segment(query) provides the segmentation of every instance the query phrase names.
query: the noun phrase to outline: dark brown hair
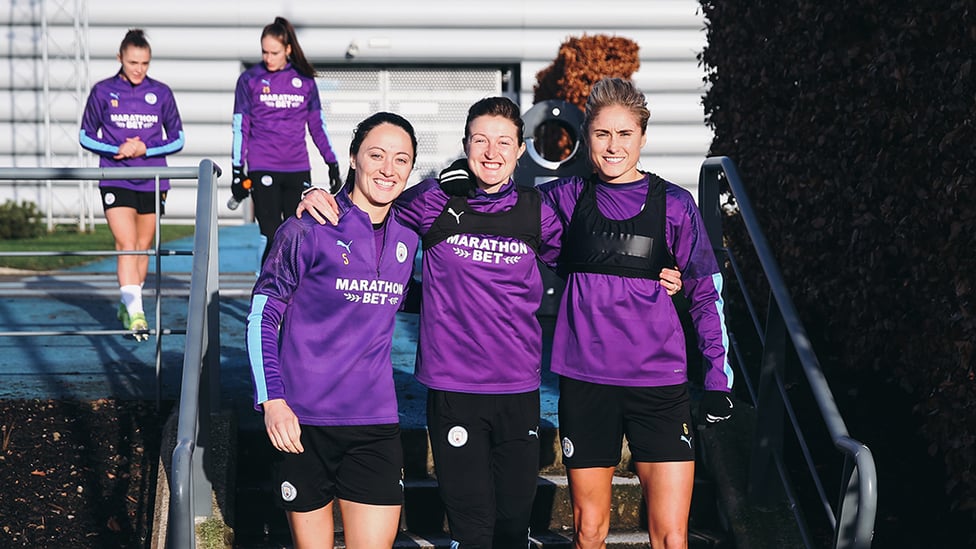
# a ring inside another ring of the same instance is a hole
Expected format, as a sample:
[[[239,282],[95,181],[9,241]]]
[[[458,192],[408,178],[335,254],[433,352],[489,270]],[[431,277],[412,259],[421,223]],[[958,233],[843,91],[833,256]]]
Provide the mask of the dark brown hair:
[[[128,47],[135,47],[149,50],[151,56],[151,48],[143,30],[137,28],[128,30],[119,47],[119,55],[121,56]]]
[[[285,46],[291,46],[291,52],[289,60],[294,68],[301,74],[310,78],[315,78],[315,70],[312,64],[307,60],[301,47],[298,42],[295,30],[291,23],[286,19],[280,16],[275,18],[274,22],[264,27],[261,36],[262,39],[268,36],[275,38]]]
[[[520,146],[523,142],[524,123],[522,119],[519,107],[511,100],[505,97],[489,97],[480,100],[475,103],[469,108],[465,124],[464,137],[465,142],[469,137],[469,132],[470,124],[477,118],[484,116],[497,116],[505,118],[511,121],[517,128],[518,143]]]
[[[355,128],[349,150],[350,156],[355,156],[358,152],[365,138],[373,129],[382,124],[390,124],[398,127],[404,130],[410,138],[413,150],[413,162],[416,163],[417,143],[417,138],[413,127],[409,121],[397,114],[389,112],[382,111],[374,114],[361,121]],[[350,165],[347,175],[344,186],[347,190],[351,190],[355,181],[355,169]]]

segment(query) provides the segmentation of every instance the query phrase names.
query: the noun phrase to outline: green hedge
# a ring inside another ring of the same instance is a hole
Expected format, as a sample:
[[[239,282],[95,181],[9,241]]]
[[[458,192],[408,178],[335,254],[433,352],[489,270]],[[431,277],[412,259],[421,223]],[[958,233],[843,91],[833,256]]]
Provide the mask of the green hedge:
[[[972,1],[853,0],[846,2],[791,0],[735,2],[701,0],[708,45],[699,57],[707,73],[706,117],[715,134],[710,154],[730,156],[737,164],[802,315],[821,328],[820,344],[837,351],[827,368],[854,368],[876,373],[877,384],[890,379],[906,390],[904,401],[885,404],[912,407],[928,445],[928,453],[943,460],[948,478],[945,489],[955,509],[976,514],[976,306],[973,295],[976,272],[976,7]],[[877,410],[877,427],[895,437],[902,426],[886,424],[884,408]],[[899,456],[875,456],[881,461]]]
[[[35,238],[43,233],[45,228],[42,216],[35,203],[26,201],[18,203],[8,199],[0,206],[0,239],[6,240]]]

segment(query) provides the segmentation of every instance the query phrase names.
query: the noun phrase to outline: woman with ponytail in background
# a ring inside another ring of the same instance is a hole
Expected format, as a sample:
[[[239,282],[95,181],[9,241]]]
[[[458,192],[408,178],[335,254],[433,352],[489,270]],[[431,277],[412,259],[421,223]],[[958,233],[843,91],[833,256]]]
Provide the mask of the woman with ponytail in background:
[[[306,144],[306,127],[329,170],[330,185],[336,190],[341,183],[338,164],[327,133],[325,120],[315,79],[315,69],[305,56],[291,23],[283,17],[276,17],[274,22],[264,27],[261,36],[262,62],[251,67],[239,76],[236,87],[233,119],[232,172],[232,199],[227,205],[233,209],[250,194],[261,234],[267,239],[261,262],[266,259],[274,234],[285,218],[292,215],[301,199],[302,190],[311,186],[310,162]]]

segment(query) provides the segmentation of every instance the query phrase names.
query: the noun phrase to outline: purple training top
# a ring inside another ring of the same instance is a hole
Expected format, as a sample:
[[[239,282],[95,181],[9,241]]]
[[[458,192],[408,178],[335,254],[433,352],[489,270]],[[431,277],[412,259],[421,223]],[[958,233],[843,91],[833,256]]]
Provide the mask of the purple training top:
[[[315,80],[302,75],[289,64],[279,71],[270,72],[262,62],[243,72],[237,80],[232,128],[233,135],[232,165],[236,167],[246,166],[249,171],[297,172],[310,170],[310,166],[306,143],[306,126],[325,163],[335,163],[336,159],[327,132],[324,114]]]
[[[165,156],[179,151],[183,148],[185,140],[181,120],[175,100],[170,88],[161,82],[147,77],[138,85],[133,86],[121,73],[96,83],[91,90],[82,119],[79,140],[82,147],[99,155],[99,167],[154,167],[167,165]],[[146,146],[146,155],[139,157],[116,160],[112,157],[118,153],[119,147],[129,138],[138,137]],[[155,180],[101,180],[99,187],[120,187],[143,192],[154,192]],[[160,179],[160,190],[165,191],[170,188],[169,179]]]
[[[661,386],[687,382],[687,364],[684,333],[672,301],[658,281],[592,273],[571,273],[562,297],[554,335],[551,368],[557,374],[592,383],[626,386]],[[732,373],[728,360],[728,343],[721,292],[723,282],[698,209],[689,192],[673,184],[666,183],[666,243],[676,260],[682,275],[683,291],[690,301],[690,314],[698,335],[699,347],[706,359],[705,390],[730,391],[732,384]],[[611,219],[626,219],[636,215],[645,202],[649,179],[645,177],[637,182],[622,184],[597,183],[596,192],[597,206],[602,214]],[[544,184],[539,189],[556,210],[564,225],[568,225],[583,184],[582,178],[571,177]]]
[[[491,394],[512,394],[536,390],[540,384],[542,347],[541,327],[535,314],[541,303],[543,287],[535,253],[522,241],[509,237],[464,234],[454,236],[424,251],[422,258],[423,296],[415,377],[427,387],[446,391]],[[440,188],[436,180],[429,179],[405,191],[396,203],[400,221],[424,235],[442,212],[449,198]],[[552,265],[558,256],[562,227],[554,211],[543,203],[539,258]],[[510,181],[498,193],[489,194],[479,191],[477,197],[468,200],[468,205],[477,212],[506,212],[518,202],[515,184]]]
[[[392,210],[383,228],[375,231],[367,214],[352,204],[344,192],[338,198],[342,218],[338,226],[320,225],[309,216],[288,218],[277,231],[272,247],[254,288],[247,328],[247,344],[255,390],[255,407],[268,400],[282,397],[297,415],[301,424],[332,426],[385,424],[399,422],[391,358],[395,313],[401,307],[419,241],[415,232],[398,223]]]

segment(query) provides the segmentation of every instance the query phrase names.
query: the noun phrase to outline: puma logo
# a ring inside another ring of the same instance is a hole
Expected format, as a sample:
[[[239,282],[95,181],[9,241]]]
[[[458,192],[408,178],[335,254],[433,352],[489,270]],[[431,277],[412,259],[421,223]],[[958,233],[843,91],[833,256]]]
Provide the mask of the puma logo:
[[[340,240],[337,240],[336,243],[337,245],[342,247],[346,249],[347,253],[351,253],[350,247],[351,247],[352,242],[351,240],[348,244]]]
[[[533,436],[538,439],[539,438],[538,431],[538,430],[529,429],[528,432],[528,436]]]
[[[679,439],[687,443],[690,449],[692,446],[692,441],[691,437],[690,437],[683,435]]]
[[[459,213],[454,211],[452,207],[447,209],[447,213],[448,213],[455,217],[456,220],[459,225],[460,223],[460,216],[466,212],[462,211]]]

